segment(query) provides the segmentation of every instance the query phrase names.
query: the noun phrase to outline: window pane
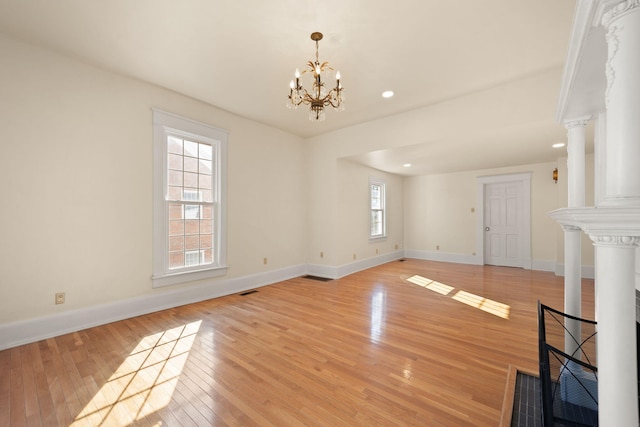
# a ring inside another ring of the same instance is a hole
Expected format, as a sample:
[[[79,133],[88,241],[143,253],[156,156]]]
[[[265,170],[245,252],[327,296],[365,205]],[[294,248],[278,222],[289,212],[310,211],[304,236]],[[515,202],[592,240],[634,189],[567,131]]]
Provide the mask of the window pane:
[[[213,222],[209,219],[204,219],[200,221],[200,233],[203,234],[208,234],[212,233],[213,226]]]
[[[203,190],[201,191],[202,195],[202,200],[205,202],[209,202],[209,203],[213,202],[213,191],[211,190]]]
[[[184,192],[182,196],[182,200],[189,201],[201,201],[202,199],[202,193],[195,189],[184,189]]]
[[[170,220],[183,219],[182,209],[182,205],[178,204],[170,204],[169,207],[169,218]]]
[[[185,235],[195,234],[199,234],[199,221],[197,220],[185,220],[185,227],[184,229]]]
[[[204,144],[200,144],[199,158],[207,160],[212,160],[212,148],[210,145]]]
[[[203,261],[205,264],[214,262],[213,261],[213,250],[211,249],[204,249],[204,259]]]
[[[171,153],[182,154],[182,140],[183,139],[172,136],[168,136],[168,152]]]
[[[184,242],[185,240],[185,250],[195,250],[199,249],[199,236],[195,235],[193,236],[186,236]]]
[[[208,249],[212,248],[213,239],[211,234],[201,234],[200,237],[200,249]]]
[[[170,269],[183,267],[184,265],[184,253],[185,252],[182,251],[178,252],[170,252],[169,255],[169,267]]]
[[[201,174],[199,176],[199,188],[202,189],[211,189],[212,187],[211,179],[211,175],[207,175]]]
[[[184,235],[184,221],[180,220],[170,220],[169,223],[169,236],[173,236]]]
[[[204,253],[200,251],[189,251],[184,253],[185,265],[186,266],[190,266],[199,265],[204,257]]]
[[[198,160],[195,158],[188,157],[184,157],[184,169],[185,171],[194,172],[198,172]]]
[[[184,154],[185,156],[194,157],[198,158],[198,147],[198,143],[192,141],[184,140]]]
[[[195,173],[184,172],[184,186],[186,187],[197,188],[198,186],[198,175]]]
[[[171,186],[182,186],[183,184],[183,172],[181,171],[173,170],[169,170],[168,173],[168,185]]]
[[[199,163],[200,166],[199,171],[202,174],[209,174],[209,176],[212,172],[212,162],[207,160],[200,160]]]
[[[167,199],[170,200],[181,200],[182,192],[182,187],[169,186],[168,190]]]
[[[171,236],[169,240],[169,250],[173,252],[176,251],[180,251],[184,250],[184,236],[180,235],[181,236]]]
[[[201,217],[201,206],[197,205],[185,205],[184,215],[185,219],[200,219]]]
[[[168,159],[168,168],[172,170],[182,170],[183,168],[183,157],[179,155],[173,154],[169,154]]]

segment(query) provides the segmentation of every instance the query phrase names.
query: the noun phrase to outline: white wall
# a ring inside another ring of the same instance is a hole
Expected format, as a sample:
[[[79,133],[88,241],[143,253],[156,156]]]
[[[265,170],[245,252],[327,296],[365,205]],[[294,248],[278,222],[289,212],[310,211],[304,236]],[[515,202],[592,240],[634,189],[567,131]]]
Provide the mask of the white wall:
[[[340,159],[337,164],[338,168],[337,209],[339,213],[335,226],[337,231],[336,252],[335,264],[340,265],[352,263],[353,261],[391,253],[402,248],[403,236],[403,181],[402,177],[366,167],[348,160]],[[369,241],[370,219],[369,178],[375,178],[385,183],[386,203],[386,230],[387,238]]]
[[[0,180],[2,187],[0,218],[0,325],[8,323],[145,297],[196,286],[209,288],[215,294],[216,280],[157,289],[151,287],[152,251],[152,106],[229,130],[228,227],[228,275],[218,280],[249,276],[305,263],[307,243],[307,187],[305,165],[305,149],[299,138],[229,113],[159,87],[117,75],[11,39],[0,37],[0,148]],[[54,292],[67,292],[65,305],[54,305]]]
[[[309,157],[309,221],[308,260],[310,273],[326,277],[337,278],[376,265],[402,257],[404,225],[403,211],[404,207],[403,192],[403,177],[379,171],[348,160],[332,157],[336,154],[325,146],[317,144],[310,146]],[[387,238],[369,241],[369,216],[370,212],[369,191],[369,178],[376,178],[384,181],[386,185]]]
[[[552,270],[556,262],[556,234],[559,227],[546,213],[556,208],[556,194],[557,188],[552,179],[552,173],[556,163],[541,163],[504,168],[490,169],[424,176],[411,177],[405,178],[405,250],[420,253],[425,257],[444,260],[473,262],[477,245],[478,211],[477,177],[528,172],[532,173],[531,188],[531,249],[533,268]]]
[[[426,251],[435,251],[439,250],[446,253],[453,253],[471,255],[475,250],[476,217],[475,213],[471,213],[471,208],[475,209],[477,196],[476,191],[477,185],[474,174],[449,174],[409,177],[405,179],[405,201],[406,224],[405,245],[406,249]]]

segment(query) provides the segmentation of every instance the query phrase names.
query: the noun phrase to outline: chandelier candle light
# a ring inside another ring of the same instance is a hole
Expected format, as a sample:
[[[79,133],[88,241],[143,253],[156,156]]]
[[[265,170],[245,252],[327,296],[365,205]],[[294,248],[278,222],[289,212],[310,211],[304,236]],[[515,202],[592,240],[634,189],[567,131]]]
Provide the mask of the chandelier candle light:
[[[309,118],[312,121],[325,121],[325,106],[331,106],[335,109],[340,110],[344,110],[344,90],[340,81],[340,71],[336,72],[336,85],[327,93],[324,82],[322,79],[322,73],[326,74],[326,70],[334,70],[328,64],[328,62],[320,63],[318,57],[318,42],[323,38],[323,34],[319,32],[315,32],[311,34],[311,38],[316,44],[316,62],[308,61],[308,69],[301,72],[304,74],[309,71],[313,73],[313,86],[310,94],[301,84],[300,81],[301,74],[297,68],[295,72],[295,80],[291,80],[290,85],[289,101],[287,103],[288,108],[296,108],[301,104],[310,105]]]

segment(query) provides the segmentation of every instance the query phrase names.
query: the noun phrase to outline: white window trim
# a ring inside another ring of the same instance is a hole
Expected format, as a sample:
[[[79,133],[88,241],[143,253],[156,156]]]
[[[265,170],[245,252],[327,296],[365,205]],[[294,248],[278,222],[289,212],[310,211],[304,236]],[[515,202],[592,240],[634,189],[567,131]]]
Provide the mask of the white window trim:
[[[153,224],[153,267],[152,284],[154,288],[225,275],[227,271],[226,246],[226,216],[227,146],[228,132],[208,125],[157,109],[153,109],[153,163],[154,167],[153,186],[154,205]],[[176,134],[202,141],[212,142],[216,155],[216,165],[217,175],[215,192],[216,198],[214,217],[218,219],[215,224],[214,233],[215,237],[214,248],[215,258],[212,265],[200,266],[181,269],[177,271],[168,269],[168,205],[166,200],[167,182],[167,155],[166,140],[169,133]]]
[[[369,225],[369,241],[378,241],[383,240],[387,238],[387,228],[386,224],[387,220],[386,197],[386,182],[378,178],[370,177],[368,189],[369,189],[368,205]],[[382,210],[383,214],[382,229],[382,235],[371,236],[371,203],[372,197],[371,186],[373,185],[380,185],[382,188]]]

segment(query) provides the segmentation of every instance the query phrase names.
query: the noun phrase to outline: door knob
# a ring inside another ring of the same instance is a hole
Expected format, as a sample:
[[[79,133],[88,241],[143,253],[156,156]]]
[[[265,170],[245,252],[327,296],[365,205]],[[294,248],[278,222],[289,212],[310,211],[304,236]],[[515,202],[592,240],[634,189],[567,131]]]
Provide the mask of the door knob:
[[[488,227],[485,227],[485,231],[490,231],[490,227],[486,226]]]

